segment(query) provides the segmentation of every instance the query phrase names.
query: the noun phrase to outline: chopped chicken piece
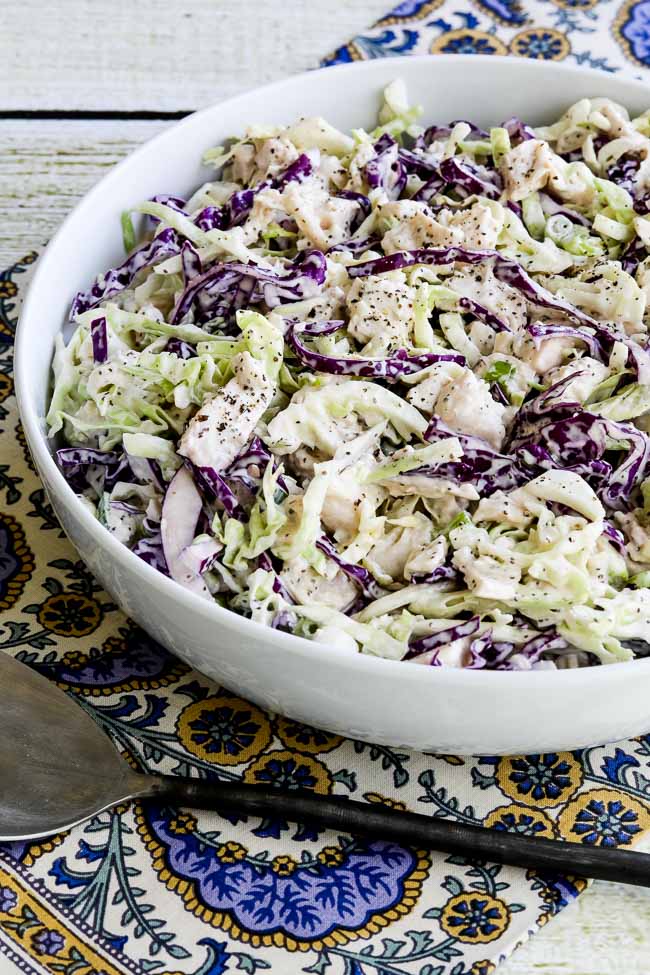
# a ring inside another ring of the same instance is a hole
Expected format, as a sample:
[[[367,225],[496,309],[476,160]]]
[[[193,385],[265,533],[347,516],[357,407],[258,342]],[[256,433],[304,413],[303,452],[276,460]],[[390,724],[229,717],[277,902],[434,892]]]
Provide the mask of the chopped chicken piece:
[[[298,183],[292,182],[282,191],[283,202],[288,214],[296,221],[300,231],[312,245],[322,250],[327,250],[331,247],[346,240],[350,235],[351,222],[358,209],[357,202],[351,200],[330,196],[319,180],[315,178],[310,178]]]
[[[445,536],[440,535],[430,543],[412,552],[404,568],[404,577],[410,581],[413,576],[429,574],[444,564],[448,546]]]
[[[501,161],[500,168],[508,198],[516,202],[523,200],[533,193],[548,187],[564,201],[577,206],[589,206],[593,201],[596,193],[591,172],[584,163],[568,163],[555,153],[545,141],[534,139],[524,141],[507,152]]]
[[[359,527],[361,505],[364,500],[369,499],[373,510],[377,508],[384,494],[381,488],[364,483],[364,476],[372,466],[372,460],[366,463],[362,462],[341,471],[329,484],[321,512],[322,523],[340,541],[346,542],[352,539]]]
[[[355,600],[358,594],[358,587],[340,569],[331,579],[320,575],[302,558],[299,557],[285,563],[279,577],[297,603],[315,603],[344,612]]]
[[[626,540],[626,552],[630,560],[641,569],[650,566],[650,528],[647,523],[642,525],[640,510],[626,514],[618,512],[615,516],[616,521],[624,533]]]
[[[525,335],[515,340],[515,353],[526,364],[539,375],[544,375],[549,371],[563,365],[572,351],[582,348],[583,344],[574,338],[567,336],[554,336],[545,339],[537,345],[529,335]]]
[[[443,384],[434,408],[434,413],[454,431],[482,438],[498,451],[501,447],[506,433],[504,416],[507,408],[493,399],[488,384],[467,369],[461,376],[448,380]]]
[[[410,333],[413,321],[413,300],[412,289],[404,283],[404,277],[399,271],[394,276],[384,275],[374,275],[355,280],[348,294],[347,302],[350,313],[348,332],[359,341],[372,343],[371,350],[364,350],[364,354],[370,354],[374,350],[383,352],[410,346]]]
[[[443,210],[434,217],[429,207],[422,202],[407,200],[386,203],[379,209],[379,217],[396,224],[383,236],[382,247],[386,253],[428,247],[464,246],[475,249],[494,248],[503,221],[498,220],[490,207],[480,203],[455,211]]]
[[[279,174],[298,159],[299,153],[294,144],[285,137],[274,137],[263,140],[260,144],[255,158],[256,170],[252,182],[256,183]]]
[[[536,380],[535,370],[527,363],[511,355],[496,352],[484,357],[477,368],[477,374],[482,377],[498,363],[505,363],[511,367],[506,383],[508,392],[519,397],[525,397],[532,385]]]
[[[475,266],[459,266],[443,283],[460,295],[471,298],[505,321],[514,333],[521,331],[525,327],[528,317],[526,301],[520,291],[496,279],[488,262]]]
[[[542,189],[546,186],[553,170],[554,153],[545,141],[534,139],[523,140],[518,146],[509,150],[503,157],[499,167],[509,199],[517,202]]]
[[[487,555],[478,556],[471,548],[464,546],[456,550],[452,558],[454,566],[462,572],[467,586],[475,596],[488,599],[501,600],[512,600],[516,595],[518,586],[521,576],[521,571],[519,567],[510,563],[503,563]]]
[[[248,245],[255,243],[263,232],[267,230],[270,224],[286,218],[286,214],[281,193],[277,190],[267,189],[261,191],[255,195],[253,205],[245,222],[240,229],[243,242]]]
[[[230,177],[234,182],[247,186],[251,180],[255,169],[256,148],[252,143],[244,142],[233,147],[228,167]]]
[[[430,366],[423,372],[421,381],[410,389],[406,397],[408,402],[427,414],[432,414],[437,400],[443,387],[448,381],[460,378],[464,372],[464,367],[456,363],[444,361]]]
[[[564,387],[562,399],[566,401],[576,401],[584,403],[600,383],[604,381],[609,375],[609,369],[600,362],[587,356],[573,360],[562,366],[553,369],[545,376],[545,383],[553,385],[574,374],[575,378]]]
[[[247,352],[241,352],[232,359],[234,377],[210,399],[200,407],[185,429],[178,446],[178,453],[200,467],[211,467],[218,471],[223,471],[228,467],[251,437],[258,422],[270,404],[274,391],[273,385],[267,377],[261,364]]]
[[[365,561],[373,573],[382,581],[394,581],[404,578],[405,567],[415,553],[421,551],[422,547],[427,545],[431,539],[432,527],[430,520],[420,513],[416,513],[412,516],[413,522],[413,527],[405,527],[387,524],[383,537],[375,543]]]

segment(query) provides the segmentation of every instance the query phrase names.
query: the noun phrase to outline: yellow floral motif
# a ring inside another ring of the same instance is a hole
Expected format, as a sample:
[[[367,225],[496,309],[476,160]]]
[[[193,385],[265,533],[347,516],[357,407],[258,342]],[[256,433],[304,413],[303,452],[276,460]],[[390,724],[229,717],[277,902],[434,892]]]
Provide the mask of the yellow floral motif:
[[[488,960],[475,961],[470,969],[470,975],[491,975],[496,969],[495,964]]]
[[[579,795],[562,810],[558,820],[559,832],[564,839],[592,846],[601,846],[608,848],[633,845],[650,827],[650,807],[618,790],[607,788],[600,788],[587,791]]]
[[[338,847],[329,846],[322,849],[317,855],[317,859],[323,866],[330,867],[336,867],[343,863],[344,859],[345,859],[343,851]]]
[[[342,737],[312,727],[282,716],[278,716],[275,723],[275,730],[278,737],[287,748],[309,754],[327,753],[339,747],[343,742]]]
[[[521,31],[510,41],[510,50],[512,54],[531,59],[560,61],[567,57],[571,50],[571,46],[565,34],[553,29],[537,27]]]
[[[7,866],[0,863],[0,887],[3,891],[4,900],[15,905],[7,913],[14,922],[17,917],[29,916],[31,924],[26,938],[22,926],[15,924],[3,924],[3,936],[8,943],[12,942],[19,951],[24,951],[27,944],[33,957],[38,959],[41,968],[53,971],[71,970],[72,965],[84,973],[101,972],[107,975],[120,975],[124,970],[121,965],[117,965],[101,945],[96,943],[89,944],[86,938],[77,933],[72,918],[62,918],[57,911],[34,891],[26,887]]]
[[[499,759],[496,770],[497,785],[505,795],[519,803],[529,805],[535,808],[550,808],[566,802],[581,785],[584,777],[582,767],[570,752],[562,752],[503,758]]]
[[[240,844],[234,841],[229,841],[219,846],[216,852],[219,859],[225,863],[235,863],[244,860],[248,854],[248,850]]]
[[[332,786],[332,779],[328,768],[315,758],[286,750],[270,751],[261,757],[247,768],[243,776],[244,781],[252,784],[272,786],[280,788],[290,788],[308,789],[321,794],[330,793]]]
[[[193,703],[183,710],[177,719],[176,730],[184,747],[192,754],[207,762],[223,765],[237,765],[249,761],[269,746],[272,737],[270,724],[266,715],[257,707],[236,697],[222,693]]]
[[[16,427],[16,440],[22,449],[25,460],[30,470],[36,475],[36,470],[33,461],[30,450],[27,443],[22,423],[19,421]],[[0,403],[4,397],[3,396],[2,389],[3,375],[0,373]],[[12,392],[10,388],[8,392]],[[8,379],[10,377],[4,377]]]
[[[24,866],[28,868],[34,865],[39,858],[62,844],[68,834],[66,831],[55,835],[46,839],[42,839],[28,848],[24,854],[21,861]]]
[[[0,299],[10,299],[16,296],[18,290],[16,285],[13,281],[4,279],[5,280],[0,280]]]
[[[197,820],[193,815],[186,813],[180,813],[169,821],[169,830],[175,835],[183,835],[191,833],[194,831],[197,825]]]
[[[102,621],[102,609],[96,601],[78,593],[64,592],[49,596],[41,605],[37,614],[38,621],[43,628],[58,635],[77,638],[88,635],[95,631]]]
[[[378,793],[369,792],[364,794],[364,797],[369,803],[380,804],[399,811],[406,811],[407,807],[405,803],[401,801],[386,797]]]
[[[509,908],[502,900],[483,893],[470,891],[458,894],[449,899],[442,909],[440,920],[440,925],[446,933],[464,943],[478,944],[491,942],[500,937],[509,925],[511,916]]]
[[[22,594],[27,583],[35,569],[32,553],[26,543],[25,534],[21,526],[11,515],[0,513],[0,554],[5,557],[8,568],[6,577],[0,579],[0,610],[7,610],[15,604]],[[2,540],[6,540],[6,551],[2,551]]]
[[[529,807],[523,807],[514,803],[509,805],[500,806],[491,811],[484,821],[484,825],[488,828],[504,831],[519,833],[520,835],[553,838],[556,834],[556,826],[549,816],[540,809]]]
[[[508,53],[505,45],[499,38],[485,31],[467,28],[442,32],[433,42],[430,49],[431,54],[446,53],[458,53],[504,55]]]
[[[275,856],[271,862],[271,869],[279,876],[285,877],[289,876],[295,871],[298,866],[297,862],[293,857],[286,855]]]
[[[66,667],[79,667],[85,665],[89,660],[88,654],[81,651],[71,650],[64,653],[61,659],[61,663]]]
[[[5,373],[0,372],[0,403],[9,397],[13,391],[13,384],[11,376]]]

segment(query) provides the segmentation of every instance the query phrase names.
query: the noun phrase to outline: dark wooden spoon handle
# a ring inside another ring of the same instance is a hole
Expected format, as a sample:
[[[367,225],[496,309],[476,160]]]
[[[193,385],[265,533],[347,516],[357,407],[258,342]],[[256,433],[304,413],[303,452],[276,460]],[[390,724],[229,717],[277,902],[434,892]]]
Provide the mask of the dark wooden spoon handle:
[[[429,848],[447,853],[555,874],[561,873],[650,887],[650,857],[645,854],[520,835],[392,809],[388,807],[296,790],[288,791],[251,785],[169,777],[137,777],[151,783],[141,787],[140,794],[165,803],[266,818],[285,819],[373,839],[390,840],[409,847]]]

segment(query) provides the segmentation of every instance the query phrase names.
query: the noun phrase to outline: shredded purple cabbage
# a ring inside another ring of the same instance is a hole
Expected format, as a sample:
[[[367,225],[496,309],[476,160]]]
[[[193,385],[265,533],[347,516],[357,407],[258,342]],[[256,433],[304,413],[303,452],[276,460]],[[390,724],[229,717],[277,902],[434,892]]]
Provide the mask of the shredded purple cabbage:
[[[380,245],[379,237],[375,235],[371,235],[360,239],[352,238],[339,244],[333,246],[329,248],[328,253],[333,253],[343,251],[347,251],[356,256],[360,255],[372,248]]]
[[[164,575],[169,576],[169,570],[163,549],[160,522],[153,522],[145,517],[143,524],[145,535],[136,542],[130,551]]]
[[[201,275],[202,271],[202,265],[200,257],[195,247],[190,241],[186,240],[183,244],[181,250],[181,261],[185,286],[186,286],[195,278]]]
[[[634,197],[635,193],[636,180],[641,161],[639,154],[629,153],[624,153],[607,169],[606,178],[621,188],[627,191],[630,195]]]
[[[607,508],[615,510],[625,509],[631,502],[633,492],[646,476],[650,462],[650,437],[630,423],[613,421],[588,412],[575,403],[564,404],[557,402],[539,410],[538,415],[543,417],[545,412],[554,413],[556,418],[533,425],[528,436],[514,436],[511,449],[518,462],[544,469],[568,469],[580,474],[591,484]],[[619,460],[616,466],[607,457],[615,457]]]
[[[182,198],[167,194],[158,194],[150,198],[150,202],[157,203],[168,207],[186,217],[186,201]],[[145,219],[153,226],[157,225],[161,222],[159,218],[148,214]]]
[[[510,491],[530,480],[530,475],[518,467],[517,463],[511,458],[489,450],[470,448],[464,448],[461,460],[422,466],[402,473],[398,476],[407,478],[414,476],[449,480],[460,484],[467,483],[472,484],[481,495],[486,497],[498,490]]]
[[[245,513],[237,498],[222,476],[213,467],[199,467],[186,460],[186,465],[194,477],[197,484],[208,497],[212,497],[221,504],[228,515],[239,520],[245,520]]]
[[[456,353],[443,354],[426,352],[410,354],[404,349],[399,349],[386,358],[376,359],[348,356],[332,356],[323,354],[309,348],[299,340],[298,335],[301,330],[300,325],[294,324],[288,329],[286,337],[288,343],[302,363],[315,371],[336,375],[348,375],[369,378],[380,378],[395,382],[406,375],[410,375],[420,371],[435,363],[446,361],[464,365],[466,360],[463,356]]]
[[[556,324],[537,322],[531,322],[525,327],[528,333],[533,339],[535,344],[538,348],[545,340],[556,337],[570,337],[584,342],[591,357],[603,363],[608,363],[608,354],[598,336],[594,334],[573,326],[562,324]]]
[[[482,304],[465,296],[461,296],[458,301],[458,305],[461,310],[470,314],[498,332],[511,332],[509,325],[504,320],[488,309]]]
[[[443,247],[399,252],[349,267],[347,272],[353,278],[384,273],[421,264],[436,266],[444,266],[455,263],[476,265],[490,262],[496,279],[517,289],[534,305],[560,313],[570,320],[582,324],[594,327],[597,323],[591,317],[580,311],[569,303],[553,295],[531,278],[519,263],[494,250],[471,250],[461,247]]]
[[[88,292],[79,292],[74,299],[70,312],[71,319],[119,293],[129,287],[139,272],[143,269],[179,253],[180,245],[175,231],[167,228],[149,242],[145,242],[135,249],[124,263],[99,275]]]
[[[96,364],[101,364],[107,361],[108,357],[108,346],[107,325],[105,316],[100,316],[91,322],[90,332],[93,351],[93,358]]]
[[[378,584],[370,572],[363,567],[355,563],[351,563],[341,558],[332,540],[323,533],[316,542],[316,547],[335,563],[343,572],[359,586],[364,596],[370,600],[375,600],[386,594],[386,590]]]
[[[349,200],[356,203],[358,207],[358,211],[352,221],[350,229],[353,234],[370,214],[372,209],[371,202],[367,196],[358,192],[348,190],[337,193],[337,198]],[[334,248],[329,249],[334,251]]]
[[[104,470],[104,485],[110,489],[119,480],[132,481],[132,472],[125,454],[112,451],[105,452],[90,448],[70,447],[59,449],[56,454],[56,460],[66,479],[76,491],[81,491],[90,485],[89,476],[95,469],[100,468]]]
[[[470,131],[468,134],[469,138],[480,141],[489,139],[489,134],[483,129],[468,120],[458,119],[450,122],[447,126],[434,125],[427,128],[424,133],[423,138],[425,146],[430,146],[432,142],[444,139],[448,139],[451,134],[453,129],[457,124],[462,123],[469,125]]]
[[[630,242],[624,251],[621,258],[621,265],[623,270],[627,273],[633,276],[636,274],[639,264],[649,256],[647,248],[639,238],[635,237]]]
[[[178,324],[198,299],[202,312],[201,318],[216,316],[224,311],[224,298],[228,308],[238,308],[264,301],[269,308],[315,296],[325,281],[327,268],[325,256],[319,250],[303,251],[284,271],[277,271],[251,263],[233,262],[213,265],[190,281],[179,298],[170,317],[170,324]]]
[[[480,616],[473,616],[472,618],[441,631],[418,638],[410,642],[408,651],[403,659],[408,660],[432,650],[436,650],[453,642],[458,639],[470,636],[477,632],[480,624]],[[434,664],[435,658],[430,662]]]
[[[452,565],[444,564],[437,567],[429,573],[416,573],[411,576],[411,583],[416,584],[432,584],[442,582],[449,582],[458,583],[460,580],[460,574]]]
[[[187,359],[196,357],[197,353],[195,348],[188,343],[178,338],[170,338],[165,347],[165,351],[172,353],[183,359]]]
[[[399,198],[406,183],[407,176],[405,168],[399,157],[399,147],[395,139],[387,133],[382,135],[375,145],[375,157],[366,164],[364,171],[367,182],[371,189],[382,188],[391,201]]]
[[[534,130],[517,117],[513,116],[502,123],[500,127],[506,130],[512,142],[516,144],[528,140],[537,138]]]
[[[480,168],[466,161],[462,161],[455,157],[450,157],[440,162],[439,171],[444,183],[451,185],[457,191],[461,190],[464,195],[480,194],[490,199],[498,199],[501,194],[502,188],[500,178],[496,172],[489,173],[485,168],[481,174]]]

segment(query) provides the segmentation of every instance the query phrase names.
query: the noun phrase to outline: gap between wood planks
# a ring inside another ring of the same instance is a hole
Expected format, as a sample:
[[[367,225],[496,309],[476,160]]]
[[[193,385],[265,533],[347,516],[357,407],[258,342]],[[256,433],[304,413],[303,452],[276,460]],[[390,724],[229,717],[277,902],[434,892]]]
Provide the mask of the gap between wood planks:
[[[49,109],[27,110],[0,110],[0,120],[62,120],[99,121],[103,120],[148,121],[162,121],[182,119],[197,109],[188,109],[165,111],[141,110],[78,110],[64,111]]]

